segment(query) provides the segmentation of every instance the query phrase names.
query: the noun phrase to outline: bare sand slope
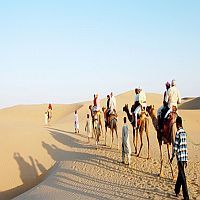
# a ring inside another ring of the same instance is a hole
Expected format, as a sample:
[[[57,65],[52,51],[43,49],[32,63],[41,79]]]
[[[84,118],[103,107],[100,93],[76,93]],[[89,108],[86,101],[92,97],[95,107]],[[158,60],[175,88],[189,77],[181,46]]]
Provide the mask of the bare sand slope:
[[[53,143],[54,141],[48,133],[44,125],[44,112],[46,111],[47,105],[33,105],[31,106],[17,106],[0,110],[0,122],[1,120],[0,131],[1,142],[0,149],[1,153],[0,172],[0,177],[2,181],[0,183],[0,199],[5,199],[8,197],[16,196],[16,194],[19,194],[28,188],[37,183],[37,180],[41,174],[45,173],[56,162],[49,157],[45,150],[42,146],[42,141],[48,141]],[[67,113],[71,113],[74,109],[78,109],[81,105],[53,105],[53,115],[52,124],[58,121],[64,117]]]
[[[186,110],[199,110],[200,108],[200,97],[196,97],[198,98],[195,98],[184,103],[179,107],[179,109]]]
[[[116,149],[117,145],[117,141],[115,137],[113,150],[103,146],[105,140],[101,137],[101,144],[96,151],[93,140],[87,145],[87,138],[84,130],[86,115],[89,112],[88,107],[91,102],[86,103],[71,105],[54,105],[53,119],[50,126],[47,128],[43,126],[44,121],[43,114],[45,112],[47,105],[18,107],[2,110],[0,112],[0,118],[4,123],[0,127],[3,146],[1,146],[4,158],[1,164],[1,174],[2,180],[0,199],[6,199],[21,192],[43,180],[39,185],[19,196],[15,198],[16,200],[29,199],[175,199],[173,192],[174,183],[171,179],[170,169],[167,160],[166,148],[164,145],[164,179],[157,176],[160,164],[159,159],[159,150],[155,132],[150,121],[150,149],[151,159],[146,161],[147,153],[147,145],[145,133],[143,136],[144,144],[140,159],[132,155],[132,163],[129,167],[121,164],[121,152]],[[200,111],[196,110],[180,110],[180,114],[184,119],[184,124],[185,128],[188,133],[188,144],[190,159],[187,171],[189,189],[191,198],[196,199],[200,194],[200,178],[199,174],[200,166],[200,135],[198,131],[200,127],[199,119],[200,115]],[[128,103],[130,108],[134,98],[132,92],[127,92],[116,97],[118,105],[117,109],[119,116],[118,123],[119,137],[121,142],[121,129],[123,117],[127,115],[121,110],[125,103]],[[154,104],[157,109],[162,103],[162,96],[155,94],[147,94],[148,104]],[[74,110],[77,109],[79,114],[80,128],[80,134],[74,134]],[[107,145],[110,145],[110,134],[108,131],[107,136],[108,136]],[[132,136],[131,125],[129,125],[130,135],[132,141]],[[100,105],[106,105],[104,99]],[[176,171],[176,162],[174,162],[174,168]],[[12,118],[8,115],[12,114]]]

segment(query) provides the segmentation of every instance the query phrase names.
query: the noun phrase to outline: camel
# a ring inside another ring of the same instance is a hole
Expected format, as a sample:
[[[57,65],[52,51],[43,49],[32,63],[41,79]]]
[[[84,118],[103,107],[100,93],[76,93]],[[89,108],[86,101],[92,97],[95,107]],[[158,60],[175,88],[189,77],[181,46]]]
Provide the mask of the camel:
[[[113,138],[114,131],[115,131],[117,139],[118,148],[119,150],[119,141],[117,127],[117,120],[116,115],[112,114],[109,117],[108,122],[105,121],[105,144],[106,146],[106,141],[107,129],[110,128],[111,134],[111,138],[110,147],[111,149],[114,141],[114,136]],[[106,119],[106,115],[107,109],[104,107],[103,106],[102,110],[104,114],[104,119]]]
[[[93,137],[95,125],[94,122],[95,122],[94,115],[95,117],[95,112],[93,110],[93,106],[91,105],[90,104],[89,109],[91,114],[92,122],[93,131],[92,134],[92,139]],[[101,113],[98,114],[98,119],[100,127],[100,131],[103,135],[103,125],[102,120]]]
[[[148,155],[147,159],[151,158],[150,157],[149,150],[149,120],[146,115],[145,112],[142,112],[138,125],[136,129],[134,129],[134,124],[135,124],[134,120],[134,116],[131,114],[130,113],[128,106],[128,104],[125,104],[124,108],[123,106],[123,111],[126,112],[127,116],[133,127],[133,142],[135,149],[135,155],[136,153],[138,158],[140,154],[143,146],[143,141],[142,137],[144,130],[146,133],[147,140],[148,146]],[[138,133],[140,136],[140,143],[141,141],[140,148],[138,154],[137,153]]]
[[[98,115],[96,113],[94,116],[94,134],[96,142],[96,149],[97,147],[99,142],[99,138],[101,134],[101,127]]]
[[[170,162],[170,148],[171,142],[173,145],[175,138],[176,130],[176,126],[175,122],[177,117],[178,116],[176,112],[174,112],[170,113],[170,117],[168,121],[164,123],[163,134],[158,127],[158,119],[156,116],[154,106],[147,106],[147,111],[149,114],[152,120],[153,125],[157,133],[157,137],[159,145],[160,155],[160,161],[161,163],[159,176],[162,177],[163,175],[162,170],[163,166],[163,162],[162,145],[163,143],[167,145],[167,147],[169,163],[171,170],[172,174],[172,178],[174,179],[174,175],[172,166]]]

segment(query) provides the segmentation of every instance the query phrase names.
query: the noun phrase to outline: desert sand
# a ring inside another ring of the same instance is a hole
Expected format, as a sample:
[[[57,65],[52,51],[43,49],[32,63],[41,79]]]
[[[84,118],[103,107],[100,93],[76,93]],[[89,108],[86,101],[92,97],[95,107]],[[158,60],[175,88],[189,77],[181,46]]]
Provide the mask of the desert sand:
[[[130,167],[121,163],[121,151],[117,149],[117,142],[115,137],[113,149],[109,149],[110,139],[110,132],[106,133],[108,137],[107,146],[104,146],[104,139],[102,136],[98,149],[96,149],[94,139],[88,145],[87,140],[87,135],[84,130],[86,119],[86,115],[89,111],[88,107],[91,102],[82,102],[82,103],[67,105],[53,105],[53,117],[48,127],[44,125],[44,113],[47,109],[47,105],[25,105],[17,106],[0,110],[0,131],[1,143],[0,148],[1,152],[0,173],[1,180],[0,185],[0,199],[4,200],[14,198],[15,200],[42,199],[131,199],[177,199],[174,195],[174,187],[175,183],[172,179],[167,158],[166,146],[163,144],[164,156],[164,178],[158,177],[160,164],[159,155],[159,148],[154,128],[150,119],[150,126],[149,130],[150,142],[150,153],[151,159],[147,160],[147,145],[145,133],[143,136],[144,145],[139,159],[133,153]],[[200,98],[188,100],[181,105],[179,109],[179,114],[183,117],[185,130],[188,134],[188,140],[189,162],[186,172],[190,198],[193,199],[200,199],[200,132]],[[121,142],[121,129],[124,115],[126,116],[122,109],[125,103],[129,104],[129,108],[134,100],[133,91],[130,91],[117,96],[118,128],[119,137]],[[162,95],[156,94],[147,94],[148,105],[153,104],[157,109],[162,103]],[[80,128],[80,134],[74,134],[74,110],[78,109]],[[176,161],[174,159],[173,166],[176,176],[177,174]],[[106,106],[106,100],[101,100],[101,106]],[[130,122],[129,124],[130,135],[132,140],[132,132]]]

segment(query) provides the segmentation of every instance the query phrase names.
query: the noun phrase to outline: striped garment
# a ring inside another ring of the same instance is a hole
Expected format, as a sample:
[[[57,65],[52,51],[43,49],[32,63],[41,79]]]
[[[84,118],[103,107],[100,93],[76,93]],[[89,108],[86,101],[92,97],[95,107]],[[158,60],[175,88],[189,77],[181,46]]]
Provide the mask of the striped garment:
[[[188,152],[187,148],[186,133],[184,129],[183,128],[179,128],[176,134],[175,140],[174,144],[173,153],[172,157],[177,156],[177,160],[180,161],[188,161]]]

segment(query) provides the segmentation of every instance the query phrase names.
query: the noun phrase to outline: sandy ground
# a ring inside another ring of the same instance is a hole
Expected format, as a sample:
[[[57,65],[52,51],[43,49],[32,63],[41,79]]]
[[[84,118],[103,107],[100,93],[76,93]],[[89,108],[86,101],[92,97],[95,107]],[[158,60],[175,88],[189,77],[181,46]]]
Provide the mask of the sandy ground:
[[[158,178],[160,164],[159,157],[159,150],[155,131],[150,121],[150,153],[151,159],[147,161],[147,146],[145,133],[143,136],[144,144],[141,154],[139,158],[132,156],[132,162],[130,166],[124,165],[121,163],[121,151],[116,149],[117,145],[116,136],[113,149],[109,149],[110,139],[110,133],[108,132],[107,146],[104,146],[104,137],[101,138],[100,145],[96,151],[93,139],[88,145],[84,127],[88,110],[89,103],[85,103],[69,105],[53,105],[53,118],[48,128],[44,124],[44,113],[48,105],[18,106],[6,109],[0,110],[0,135],[2,143],[0,147],[1,151],[0,174],[1,179],[0,186],[0,199],[10,199],[22,193],[23,194],[15,198],[16,200],[29,199],[176,199],[173,191],[175,182],[171,178],[170,168],[167,159],[166,146],[163,144],[164,158],[164,178]],[[188,134],[189,165],[186,171],[189,190],[191,199],[200,199],[200,177],[199,173],[200,169],[200,136],[199,132],[200,128],[200,110],[194,108],[194,102],[193,106],[190,110],[190,104],[185,105],[178,113],[184,118],[184,127]],[[125,103],[131,105],[133,98],[132,92],[128,92],[117,96],[119,118],[118,123],[119,138],[121,142],[121,132],[122,120],[125,115],[121,110]],[[148,104],[154,104],[157,109],[162,102],[162,95],[152,94],[148,94]],[[73,121],[74,117],[73,113],[76,108],[79,114],[80,128],[80,134],[73,134]],[[173,166],[177,175],[176,161],[174,161]],[[131,127],[129,124],[130,135],[132,140]],[[105,106],[105,99],[100,103]],[[24,193],[23,192],[32,187],[32,189]]]

